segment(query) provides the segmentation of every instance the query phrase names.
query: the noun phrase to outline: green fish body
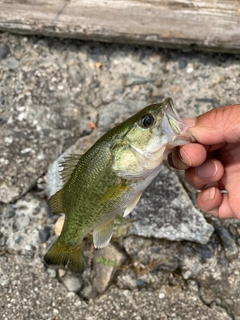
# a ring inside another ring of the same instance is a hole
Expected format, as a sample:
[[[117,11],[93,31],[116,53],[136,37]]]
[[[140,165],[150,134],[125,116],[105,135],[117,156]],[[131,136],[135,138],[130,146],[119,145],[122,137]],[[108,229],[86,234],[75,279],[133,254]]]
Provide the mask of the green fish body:
[[[124,216],[130,213],[136,205],[144,190],[159,172],[162,162],[174,147],[191,142],[191,137],[187,130],[187,126],[182,122],[174,109],[172,100],[168,98],[161,103],[148,106],[125,121],[107,132],[82,156],[74,155],[68,156],[62,164],[63,168],[62,174],[63,187],[50,198],[49,205],[53,213],[60,214],[65,212],[65,219],[63,228],[59,238],[55,241],[46,254],[44,259],[47,264],[67,266],[72,272],[81,273],[84,268],[84,264],[82,243],[84,238],[89,232],[93,230],[93,240],[95,248],[102,248],[108,244],[112,236],[114,219],[117,214],[124,212]]]

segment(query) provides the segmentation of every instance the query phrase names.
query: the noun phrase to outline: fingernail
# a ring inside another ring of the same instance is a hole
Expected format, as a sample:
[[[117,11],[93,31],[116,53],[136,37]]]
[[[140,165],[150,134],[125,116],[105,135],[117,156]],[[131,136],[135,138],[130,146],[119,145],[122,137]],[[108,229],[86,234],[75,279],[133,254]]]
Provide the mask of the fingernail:
[[[204,163],[200,166],[196,168],[196,172],[198,176],[204,179],[208,179],[213,178],[216,174],[218,170],[218,168],[216,164],[213,160],[210,160]]]
[[[182,118],[182,119],[186,125],[190,128],[194,126],[195,126],[197,118]]]
[[[178,149],[178,156],[181,161],[185,164],[189,166],[192,166],[192,161],[188,154],[182,149]]]
[[[207,202],[213,200],[215,196],[216,188],[214,187],[212,187],[203,191],[202,192],[202,200],[203,202]]]
[[[188,127],[190,128],[195,126],[196,124],[196,122],[197,118],[190,118],[188,121]]]
[[[173,162],[172,155],[172,153],[168,155],[168,161],[170,166],[174,168],[175,168],[175,166]]]

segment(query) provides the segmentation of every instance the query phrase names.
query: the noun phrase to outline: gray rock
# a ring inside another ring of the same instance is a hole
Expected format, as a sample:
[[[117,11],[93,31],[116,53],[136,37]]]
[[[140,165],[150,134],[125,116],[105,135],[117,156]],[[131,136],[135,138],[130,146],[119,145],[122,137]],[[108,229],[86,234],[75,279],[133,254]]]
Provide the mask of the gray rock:
[[[213,227],[207,223],[200,211],[195,208],[175,173],[167,168],[163,166],[162,170],[155,180],[152,183],[145,191],[132,215],[134,219],[132,226],[128,233],[146,237],[162,238],[174,241],[186,240],[198,242],[203,244],[207,243],[213,231]]]
[[[19,63],[14,57],[10,57],[8,58],[4,60],[3,60],[2,64],[6,66],[9,70],[13,70],[17,68]]]

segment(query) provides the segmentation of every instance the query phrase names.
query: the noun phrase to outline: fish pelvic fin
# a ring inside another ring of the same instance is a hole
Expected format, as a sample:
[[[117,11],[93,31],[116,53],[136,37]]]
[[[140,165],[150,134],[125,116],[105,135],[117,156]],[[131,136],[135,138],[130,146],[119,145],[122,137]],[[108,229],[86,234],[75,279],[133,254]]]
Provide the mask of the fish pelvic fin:
[[[54,214],[59,214],[63,213],[62,197],[62,193],[63,189],[61,189],[58,191],[53,195],[52,195],[48,201],[48,204],[51,210]]]
[[[106,246],[109,242],[112,236],[113,231],[114,219],[114,218],[110,220],[109,220],[103,224],[97,227],[93,230],[93,237],[94,247],[97,248],[102,248]]]
[[[52,245],[44,257],[44,260],[47,265],[59,265],[66,267],[71,271],[74,273],[82,273],[84,269],[83,247],[82,244],[80,244],[72,246],[66,246],[66,245],[62,243],[57,239]]]
[[[125,210],[123,216],[124,217],[125,217],[134,209],[138,202],[142,194],[142,192],[136,196]]]

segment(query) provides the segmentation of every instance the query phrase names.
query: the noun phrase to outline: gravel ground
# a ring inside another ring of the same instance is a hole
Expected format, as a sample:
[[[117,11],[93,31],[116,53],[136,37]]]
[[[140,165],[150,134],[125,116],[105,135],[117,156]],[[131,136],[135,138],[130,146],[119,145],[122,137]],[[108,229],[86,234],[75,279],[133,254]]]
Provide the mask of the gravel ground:
[[[240,222],[235,220],[220,221],[204,215],[195,207],[195,193],[185,185],[182,175],[165,168],[159,177],[149,188],[130,219],[117,221],[112,244],[101,250],[94,250],[91,241],[91,236],[86,239],[85,254],[87,266],[83,276],[73,275],[62,269],[55,270],[45,267],[42,262],[42,256],[55,236],[54,228],[58,217],[52,216],[46,205],[46,199],[55,181],[53,176],[47,177],[47,171],[52,172],[52,164],[63,151],[87,149],[102,133],[149,103],[159,102],[168,96],[172,97],[181,116],[192,117],[219,106],[239,102],[240,84],[240,59],[237,55],[171,50],[164,49],[25,36],[0,33],[0,245],[0,319],[132,319],[136,320],[145,319],[240,319],[240,302],[239,298],[240,272],[239,246],[240,242]],[[166,225],[175,229],[176,238],[169,238],[158,230],[166,230]],[[182,219],[190,232],[184,236],[175,226]],[[177,203],[180,209],[173,211]],[[199,222],[205,227],[199,229]]]

